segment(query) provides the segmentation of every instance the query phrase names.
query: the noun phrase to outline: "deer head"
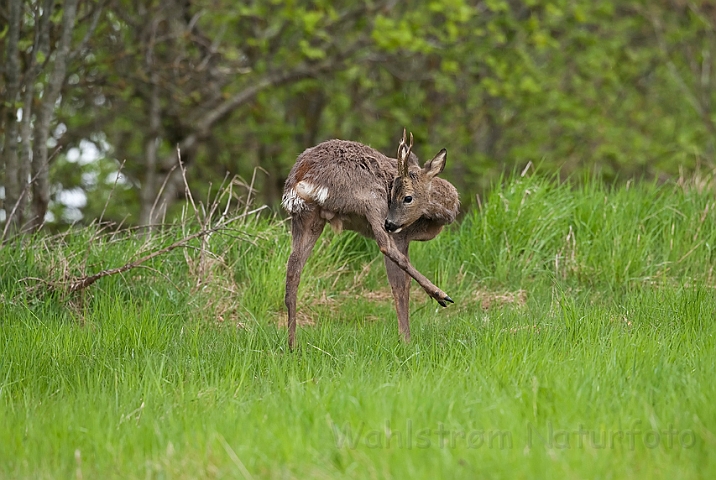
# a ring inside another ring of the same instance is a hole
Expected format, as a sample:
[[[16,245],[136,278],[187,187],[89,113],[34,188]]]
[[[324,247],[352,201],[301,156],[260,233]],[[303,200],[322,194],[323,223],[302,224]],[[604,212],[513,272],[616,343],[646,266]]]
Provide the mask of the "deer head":
[[[447,152],[444,148],[431,160],[426,163],[421,169],[411,157],[411,153],[413,145],[413,135],[410,133],[410,143],[407,144],[405,129],[398,148],[397,156],[398,164],[398,176],[394,179],[389,201],[389,209],[385,224],[386,231],[396,234],[423,216],[430,217],[432,182],[435,177],[444,170]]]

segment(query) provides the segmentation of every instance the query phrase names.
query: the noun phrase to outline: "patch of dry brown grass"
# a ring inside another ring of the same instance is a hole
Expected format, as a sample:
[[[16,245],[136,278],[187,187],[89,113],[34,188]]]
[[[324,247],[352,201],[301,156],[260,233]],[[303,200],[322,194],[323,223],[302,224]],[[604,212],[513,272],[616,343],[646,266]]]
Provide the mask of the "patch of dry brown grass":
[[[477,290],[474,295],[475,300],[481,304],[482,309],[486,311],[490,309],[507,305],[514,305],[518,307],[525,307],[527,300],[527,292],[522,289],[512,292],[498,292],[482,290]]]
[[[228,322],[242,328],[245,325],[240,314],[240,290],[234,280],[230,269],[221,257],[215,256],[209,256],[205,254],[196,257],[186,256],[186,261],[190,275],[195,281],[192,291],[192,300],[197,310],[203,316],[208,318],[217,323],[223,323]]]
[[[296,320],[298,326],[305,327],[312,327],[316,325],[316,323],[312,314],[303,310],[297,310],[297,316]],[[277,323],[280,328],[287,328],[287,324],[288,316],[286,311],[277,312]]]

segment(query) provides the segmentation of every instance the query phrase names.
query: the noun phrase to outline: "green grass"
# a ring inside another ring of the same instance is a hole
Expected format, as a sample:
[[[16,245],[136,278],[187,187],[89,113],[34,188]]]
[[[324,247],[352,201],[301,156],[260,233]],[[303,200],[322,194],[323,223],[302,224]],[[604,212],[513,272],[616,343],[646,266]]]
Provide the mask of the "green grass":
[[[712,188],[644,185],[610,189],[590,181],[577,188],[536,177],[507,179],[473,212],[433,241],[411,247],[412,263],[454,298],[457,304],[443,310],[414,288],[411,303],[412,343],[401,343],[380,256],[374,244],[357,236],[324,234],[305,271],[299,297],[302,318],[316,323],[299,328],[299,350],[288,353],[282,320],[283,284],[290,241],[285,224],[272,219],[237,225],[236,237],[214,235],[210,241],[211,261],[201,264],[198,249],[176,250],[139,269],[106,278],[73,297],[32,278],[57,282],[65,274],[79,275],[121,265],[148,247],[137,237],[100,235],[90,228],[52,239],[38,237],[0,250],[0,478],[713,478],[716,474],[716,341],[713,249],[716,244],[716,200]],[[157,249],[182,236],[178,228],[152,242]]]

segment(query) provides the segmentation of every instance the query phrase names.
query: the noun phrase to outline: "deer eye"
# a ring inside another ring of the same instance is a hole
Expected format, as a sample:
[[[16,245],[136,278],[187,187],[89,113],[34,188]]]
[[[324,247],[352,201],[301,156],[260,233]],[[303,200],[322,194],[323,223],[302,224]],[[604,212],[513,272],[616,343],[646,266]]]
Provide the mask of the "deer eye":
[[[411,196],[406,196],[403,201],[405,204],[409,204],[412,203],[413,199]]]

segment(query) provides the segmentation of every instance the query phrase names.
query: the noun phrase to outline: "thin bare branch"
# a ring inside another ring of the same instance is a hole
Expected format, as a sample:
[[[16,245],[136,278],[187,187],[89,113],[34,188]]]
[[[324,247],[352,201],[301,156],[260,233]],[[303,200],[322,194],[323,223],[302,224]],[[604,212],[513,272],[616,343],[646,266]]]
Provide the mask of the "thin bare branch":
[[[84,52],[92,36],[95,32],[107,1],[105,0],[100,0],[96,6],[95,6],[90,24],[85,35],[81,41],[69,56],[69,61],[73,61]]]
[[[242,214],[224,223],[208,229],[203,229],[185,237],[175,242],[168,246],[150,253],[138,259],[116,268],[103,270],[95,274],[72,280],[65,290],[69,293],[73,293],[85,289],[104,277],[122,273],[137,267],[150,260],[156,257],[167,253],[184,246],[192,240],[205,236],[205,235],[225,229],[227,224],[246,216]],[[252,215],[266,208],[266,205],[248,212],[248,215]]]
[[[99,217],[98,222],[100,224],[102,223],[104,216],[110,200],[112,197],[115,190],[123,168],[127,160],[123,160],[118,170],[117,175],[114,182],[104,206],[102,211]]]

